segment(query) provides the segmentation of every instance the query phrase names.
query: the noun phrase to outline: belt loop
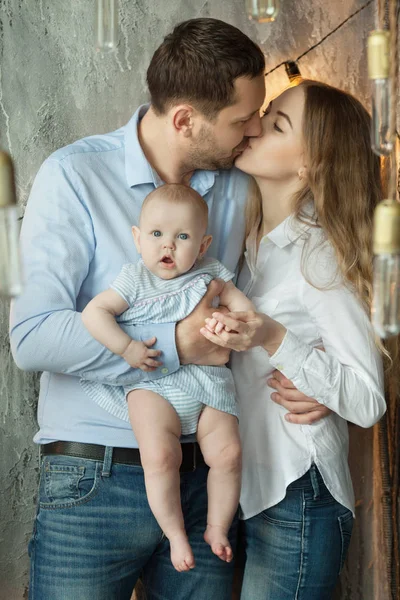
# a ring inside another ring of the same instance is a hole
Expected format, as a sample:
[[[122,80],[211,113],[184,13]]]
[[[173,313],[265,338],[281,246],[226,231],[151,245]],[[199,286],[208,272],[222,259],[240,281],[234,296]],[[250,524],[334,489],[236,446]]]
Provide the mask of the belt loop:
[[[314,495],[313,499],[315,500],[319,498],[320,496],[320,491],[319,484],[317,476],[317,469],[315,464],[313,464],[310,469],[310,477]]]
[[[104,453],[103,466],[101,476],[104,477],[110,477],[111,475],[112,460],[113,454],[113,447],[106,446]]]

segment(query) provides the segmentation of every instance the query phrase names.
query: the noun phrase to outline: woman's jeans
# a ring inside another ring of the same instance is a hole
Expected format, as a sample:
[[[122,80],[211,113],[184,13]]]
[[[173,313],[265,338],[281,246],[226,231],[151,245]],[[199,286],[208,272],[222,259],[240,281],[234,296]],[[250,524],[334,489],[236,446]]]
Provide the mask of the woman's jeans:
[[[143,468],[111,463],[111,448],[107,448],[104,462],[57,455],[43,457],[41,472],[38,509],[29,550],[31,563],[29,600],[129,600],[137,578],[142,575],[147,591],[147,600],[204,600],[210,598],[217,600],[231,600],[233,563],[227,564],[215,556],[202,537],[206,527],[207,501],[206,484],[208,469],[203,466],[194,471],[181,475],[181,495],[186,528],[196,561],[196,568],[187,573],[178,573],[171,564],[169,543],[162,532],[150,510],[145,492]],[[234,548],[237,525],[236,520],[231,530],[231,541]]]
[[[349,546],[353,523],[352,513],[334,499],[326,487],[317,468],[314,464],[305,475],[288,486],[285,498],[275,506],[241,523],[242,534],[240,543],[245,545],[246,561],[241,600],[327,600],[331,598]]]

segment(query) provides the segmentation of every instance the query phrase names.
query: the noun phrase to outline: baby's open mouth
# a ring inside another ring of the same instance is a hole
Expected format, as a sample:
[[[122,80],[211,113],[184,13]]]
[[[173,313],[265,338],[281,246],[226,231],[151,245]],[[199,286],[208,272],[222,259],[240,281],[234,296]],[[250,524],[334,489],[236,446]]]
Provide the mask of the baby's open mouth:
[[[161,261],[162,262],[165,264],[172,264],[173,262],[172,258],[168,256],[164,256]]]

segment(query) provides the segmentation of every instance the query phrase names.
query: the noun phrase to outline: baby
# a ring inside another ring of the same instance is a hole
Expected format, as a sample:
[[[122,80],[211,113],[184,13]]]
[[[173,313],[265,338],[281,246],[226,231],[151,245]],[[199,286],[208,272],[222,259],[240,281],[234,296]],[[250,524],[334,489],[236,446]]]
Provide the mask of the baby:
[[[145,381],[124,389],[123,409],[118,403],[114,388],[111,397],[104,398],[104,394],[93,394],[93,384],[83,383],[85,388],[104,408],[123,418],[129,418],[139,447],[149,505],[162,530],[170,542],[172,564],[179,571],[187,571],[195,566],[194,557],[185,531],[181,506],[179,468],[182,460],[180,436],[197,432],[197,439],[209,470],[207,486],[208,492],[207,526],[204,538],[218,558],[230,562],[233,555],[228,539],[228,532],[238,506],[241,480],[241,454],[234,386],[230,370],[226,367],[183,365],[178,371],[157,380]],[[132,228],[135,245],[142,258],[137,264],[127,264],[108,290],[96,296],[83,311],[82,319],[90,334],[114,353],[123,357],[131,367],[149,371],[162,364],[155,359],[161,353],[151,348],[156,338],[144,342],[131,339],[117,323],[159,323],[180,321],[190,314],[204,295],[211,280],[218,277],[226,282],[220,296],[220,303],[232,311],[254,310],[253,304],[232,283],[233,274],[214,258],[203,258],[213,238],[207,234],[208,210],[205,200],[193,189],[179,184],[166,184],[152,191],[144,200],[141,211],[139,225]]]

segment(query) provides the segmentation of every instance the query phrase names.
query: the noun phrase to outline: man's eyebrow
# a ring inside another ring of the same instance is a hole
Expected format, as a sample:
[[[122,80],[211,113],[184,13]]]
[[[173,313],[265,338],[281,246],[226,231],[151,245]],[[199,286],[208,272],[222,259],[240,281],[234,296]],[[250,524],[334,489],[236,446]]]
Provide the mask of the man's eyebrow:
[[[249,119],[259,111],[259,109],[257,109],[250,114],[239,118],[234,121],[240,122],[238,121],[240,121]]]
[[[293,126],[289,116],[285,113],[281,111],[277,111],[277,114],[285,118],[288,122],[291,128],[293,129]]]

